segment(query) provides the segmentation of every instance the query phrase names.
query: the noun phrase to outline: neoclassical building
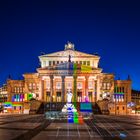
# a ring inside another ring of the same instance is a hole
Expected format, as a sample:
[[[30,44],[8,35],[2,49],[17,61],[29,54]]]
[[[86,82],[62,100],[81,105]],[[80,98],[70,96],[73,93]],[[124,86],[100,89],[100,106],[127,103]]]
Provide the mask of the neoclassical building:
[[[69,42],[65,46],[64,50],[56,52],[50,54],[46,54],[39,56],[39,60],[41,65],[37,70],[37,72],[33,73],[27,73],[23,74],[24,80],[17,80],[7,79],[8,102],[24,102],[29,101],[32,97],[43,102],[66,102],[66,95],[68,91],[71,91],[73,94],[72,102],[89,102],[93,103],[97,102],[101,108],[101,110],[105,110],[107,106],[107,109],[111,112],[117,114],[123,114],[127,113],[127,103],[131,101],[131,81],[129,78],[126,80],[114,80],[114,73],[104,73],[99,66],[100,57],[96,54],[89,54],[85,53],[75,50],[75,45]],[[106,107],[104,104],[104,100],[108,103]]]

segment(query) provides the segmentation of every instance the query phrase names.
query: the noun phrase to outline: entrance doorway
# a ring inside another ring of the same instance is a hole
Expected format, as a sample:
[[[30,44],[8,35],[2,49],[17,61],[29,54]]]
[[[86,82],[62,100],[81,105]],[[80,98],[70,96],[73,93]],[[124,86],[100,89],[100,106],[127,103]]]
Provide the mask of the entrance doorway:
[[[77,100],[78,102],[82,102],[82,92],[77,92]]]
[[[88,92],[88,98],[89,102],[92,102],[92,92]]]
[[[56,92],[56,100],[57,102],[61,102],[61,92]]]
[[[50,102],[50,92],[46,92],[46,101],[49,102]]]

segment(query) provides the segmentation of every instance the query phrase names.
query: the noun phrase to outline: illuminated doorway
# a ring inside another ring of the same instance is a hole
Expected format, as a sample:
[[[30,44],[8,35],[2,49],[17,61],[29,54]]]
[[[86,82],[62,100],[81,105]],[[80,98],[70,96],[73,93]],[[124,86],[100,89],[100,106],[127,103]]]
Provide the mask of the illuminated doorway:
[[[61,102],[61,92],[56,92],[56,100],[57,102]]]

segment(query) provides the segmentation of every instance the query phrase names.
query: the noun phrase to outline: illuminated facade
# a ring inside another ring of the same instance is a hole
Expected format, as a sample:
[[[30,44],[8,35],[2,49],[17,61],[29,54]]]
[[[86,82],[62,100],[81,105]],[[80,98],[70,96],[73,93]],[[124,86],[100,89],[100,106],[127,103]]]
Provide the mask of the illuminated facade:
[[[131,102],[131,80],[119,81],[114,81],[114,74],[108,73],[103,73],[101,68],[99,68],[99,62],[100,58],[98,55],[94,55],[81,52],[75,50],[74,45],[75,44],[69,43],[65,45],[65,50],[49,54],[46,54],[39,56],[40,64],[41,62],[41,67],[37,69],[37,73],[27,73],[23,74],[24,80],[10,80],[12,79],[7,80],[8,101],[17,102],[24,102],[28,101],[32,97],[44,102],[66,102],[66,95],[67,91],[72,91],[73,95],[72,101],[81,102],[85,102],[98,103],[102,111],[108,109],[112,113],[120,114],[125,114],[127,112],[126,107],[127,102]],[[107,107],[104,106],[104,100],[107,101]],[[122,111],[120,110],[124,110],[124,113]],[[120,108],[119,110],[118,105]]]

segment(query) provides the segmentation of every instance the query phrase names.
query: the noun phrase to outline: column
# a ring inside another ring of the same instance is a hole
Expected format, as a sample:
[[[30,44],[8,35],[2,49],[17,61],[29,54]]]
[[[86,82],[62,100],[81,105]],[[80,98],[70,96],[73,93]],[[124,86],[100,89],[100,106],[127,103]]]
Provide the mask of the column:
[[[95,90],[94,95],[95,99],[94,97],[94,102],[97,102],[97,80],[95,80],[94,83]]]
[[[74,104],[76,107],[77,97],[77,76],[74,75],[73,78],[74,79],[73,82],[73,92],[74,100]]]
[[[43,101],[47,102],[46,101],[46,94],[47,88],[46,90],[47,82],[45,78],[43,84],[43,90],[44,88],[43,92],[44,90],[43,94],[44,92],[43,97]]]
[[[100,81],[99,77],[100,79],[99,75],[97,78],[96,85],[96,100],[97,102],[100,98]]]
[[[50,78],[50,101],[53,102],[54,101],[53,98],[53,75],[51,75]]]
[[[85,97],[86,95],[85,101],[88,100],[89,100],[88,97],[88,80],[89,76],[85,76]]]
[[[92,98],[92,102],[95,102],[95,81],[93,79],[93,85]]]
[[[44,79],[41,79],[41,94],[40,99],[43,100],[44,100]]]
[[[65,76],[60,77],[62,78],[62,93],[61,98],[62,102],[65,102]]]

